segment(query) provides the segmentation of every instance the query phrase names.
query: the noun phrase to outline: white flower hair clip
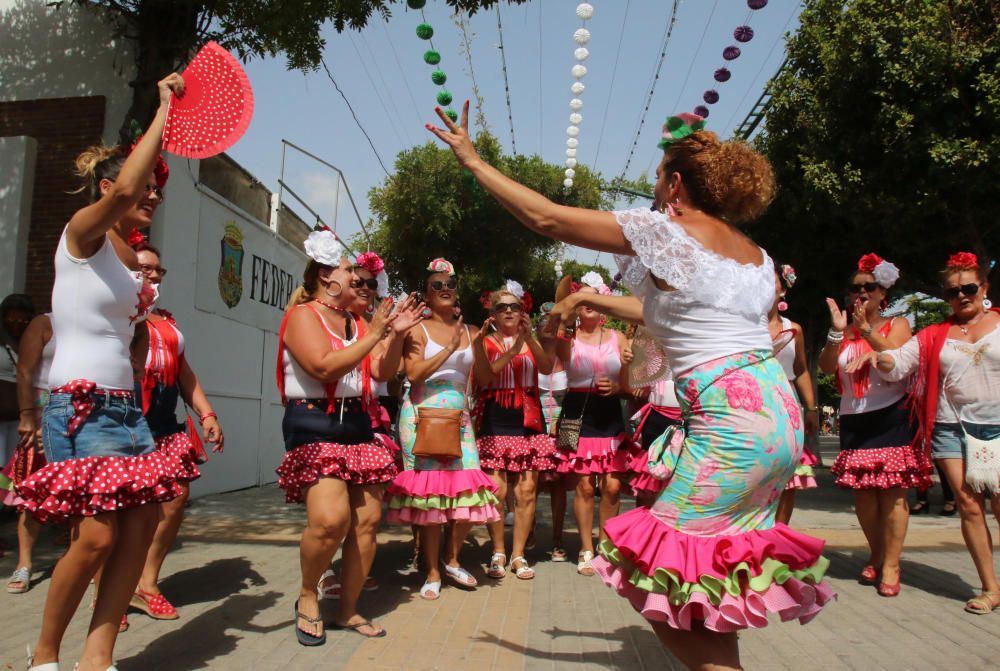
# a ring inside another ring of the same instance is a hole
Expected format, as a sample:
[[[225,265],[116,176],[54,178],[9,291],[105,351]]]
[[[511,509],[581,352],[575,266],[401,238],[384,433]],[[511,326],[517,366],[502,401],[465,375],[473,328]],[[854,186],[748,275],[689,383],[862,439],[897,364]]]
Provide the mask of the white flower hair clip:
[[[331,231],[312,231],[302,245],[308,257],[321,264],[333,267],[339,266],[341,257],[346,253],[346,249]]]

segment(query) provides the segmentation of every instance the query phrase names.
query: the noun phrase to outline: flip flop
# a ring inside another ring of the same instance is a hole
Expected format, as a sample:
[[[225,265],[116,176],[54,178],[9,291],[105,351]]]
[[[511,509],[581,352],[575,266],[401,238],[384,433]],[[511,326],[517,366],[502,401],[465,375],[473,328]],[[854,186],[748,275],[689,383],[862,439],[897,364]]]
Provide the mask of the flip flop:
[[[298,620],[302,619],[311,624],[323,623],[322,617],[312,618],[300,612],[298,608],[298,600],[296,600],[294,609],[296,619],[295,626],[296,636],[299,643],[304,646],[317,646],[325,644],[326,640],[326,632],[322,631],[318,636],[302,630],[298,625]]]
[[[425,582],[421,588],[419,594],[422,599],[432,601],[440,598],[441,585],[441,581],[428,582]]]
[[[470,590],[474,589],[478,586],[478,582],[468,571],[461,567],[451,567],[446,564],[441,564],[445,571],[445,577],[457,586],[464,589]]]
[[[384,628],[380,628],[379,632],[374,634],[366,634],[360,631],[360,628],[367,626],[373,628],[377,627],[370,621],[365,620],[355,625],[340,625],[336,623],[332,623],[332,627],[337,630],[347,631],[351,631],[366,638],[381,638],[386,636],[387,632]]]

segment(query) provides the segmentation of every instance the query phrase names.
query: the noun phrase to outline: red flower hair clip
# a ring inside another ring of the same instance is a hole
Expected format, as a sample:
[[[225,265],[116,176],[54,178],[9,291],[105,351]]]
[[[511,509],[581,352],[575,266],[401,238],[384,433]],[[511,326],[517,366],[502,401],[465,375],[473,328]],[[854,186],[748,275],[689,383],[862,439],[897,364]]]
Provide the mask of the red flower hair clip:
[[[374,252],[369,251],[358,255],[356,262],[357,266],[366,269],[374,275],[377,275],[384,270],[384,261]]]
[[[872,273],[879,264],[883,262],[883,259],[875,253],[870,253],[861,257],[858,262],[858,270],[867,273]]]
[[[960,269],[979,268],[978,258],[974,253],[968,252],[959,252],[950,256],[947,262],[946,267],[950,269]]]
[[[525,313],[530,313],[533,307],[533,298],[529,291],[525,291],[521,299],[522,308]]]
[[[140,245],[146,242],[145,236],[141,233],[139,229],[135,228],[130,232],[127,240],[127,244],[134,249]]]

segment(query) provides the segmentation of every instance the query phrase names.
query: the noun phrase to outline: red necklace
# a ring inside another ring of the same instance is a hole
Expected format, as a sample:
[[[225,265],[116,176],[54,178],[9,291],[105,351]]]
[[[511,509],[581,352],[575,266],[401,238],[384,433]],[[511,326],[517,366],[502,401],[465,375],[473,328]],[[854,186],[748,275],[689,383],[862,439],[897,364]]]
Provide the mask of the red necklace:
[[[331,310],[342,313],[347,313],[346,309],[339,307],[324,301],[318,298],[312,299],[319,304]]]

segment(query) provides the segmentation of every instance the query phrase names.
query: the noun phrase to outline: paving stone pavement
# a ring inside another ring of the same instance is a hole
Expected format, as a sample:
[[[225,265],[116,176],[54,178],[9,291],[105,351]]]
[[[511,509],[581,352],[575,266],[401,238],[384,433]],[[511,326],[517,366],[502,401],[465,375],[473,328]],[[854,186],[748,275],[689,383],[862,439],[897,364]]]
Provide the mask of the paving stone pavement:
[[[382,587],[362,597],[362,613],[379,621],[390,633],[384,639],[366,640],[357,634],[329,631],[327,645],[310,650],[295,643],[293,609],[298,577],[297,541],[302,522],[302,508],[284,505],[281,492],[272,486],[198,499],[192,505],[177,547],[167,560],[161,587],[182,613],[176,622],[156,622],[139,613],[130,613],[131,629],[120,637],[117,649],[119,671],[173,671],[186,669],[389,670],[495,670],[682,669],[660,645],[645,621],[598,579],[577,576],[574,564],[548,562],[548,499],[541,498],[534,581],[489,581],[482,569],[491,552],[484,529],[475,531],[462,555],[482,585],[471,593],[447,586],[436,603],[418,599],[421,576],[410,568],[412,548],[408,530],[382,529],[374,574]],[[788,670],[806,668],[878,670],[1000,669],[1000,614],[976,617],[962,612],[962,603],[979,583],[958,531],[958,518],[914,516],[904,561],[904,589],[897,599],[880,598],[872,587],[855,582],[866,554],[847,494],[832,487],[828,473],[820,473],[821,488],[801,494],[793,525],[827,539],[831,567],[828,577],[840,597],[809,625],[779,624],[740,634],[746,669]],[[25,595],[0,595],[0,669],[24,669],[24,645],[35,640],[51,567],[61,550],[47,530],[37,555],[34,588]],[[89,614],[84,606],[71,623],[63,652],[67,669],[80,652]],[[9,546],[14,540],[12,519],[0,521],[0,536]],[[0,570],[6,577],[15,566],[11,551],[0,560]],[[565,538],[572,555],[577,545],[571,518]],[[336,602],[325,602],[325,614],[332,619]]]

